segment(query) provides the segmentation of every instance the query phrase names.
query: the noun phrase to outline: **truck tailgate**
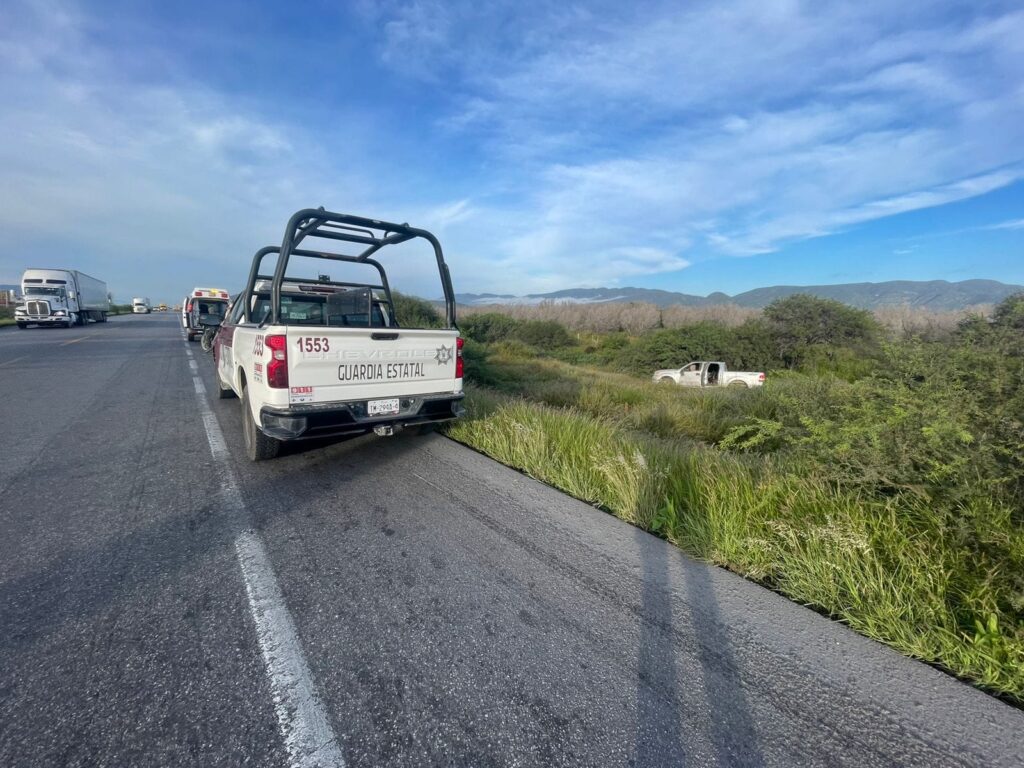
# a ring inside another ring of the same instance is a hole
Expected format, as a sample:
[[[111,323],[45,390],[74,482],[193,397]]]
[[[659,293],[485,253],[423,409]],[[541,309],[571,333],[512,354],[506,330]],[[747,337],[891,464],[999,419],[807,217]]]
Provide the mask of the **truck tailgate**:
[[[456,377],[457,330],[439,330],[381,329],[289,326],[287,330],[289,385],[289,402],[315,404],[462,391],[462,381]]]

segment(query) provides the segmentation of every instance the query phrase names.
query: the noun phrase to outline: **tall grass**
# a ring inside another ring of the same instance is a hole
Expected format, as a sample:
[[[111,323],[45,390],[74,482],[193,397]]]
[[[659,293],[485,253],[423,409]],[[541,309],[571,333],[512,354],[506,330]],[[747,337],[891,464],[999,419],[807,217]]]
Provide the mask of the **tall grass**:
[[[769,455],[728,453],[693,442],[693,433],[713,438],[729,430],[741,396],[762,400],[753,408],[767,417],[786,391],[693,393],[694,399],[679,398],[680,393],[615,375],[566,371],[554,364],[539,379],[533,402],[512,394],[469,388],[469,418],[453,425],[448,434],[506,464],[663,537],[697,557],[729,568],[839,619],[864,634],[1024,703],[1024,582],[1024,532],[1012,523],[1012,509],[976,501],[955,520],[914,492],[880,497],[835,485],[812,466],[782,465]],[[978,530],[989,540],[990,548],[980,552],[976,544]],[[691,440],[663,439],[686,431]]]

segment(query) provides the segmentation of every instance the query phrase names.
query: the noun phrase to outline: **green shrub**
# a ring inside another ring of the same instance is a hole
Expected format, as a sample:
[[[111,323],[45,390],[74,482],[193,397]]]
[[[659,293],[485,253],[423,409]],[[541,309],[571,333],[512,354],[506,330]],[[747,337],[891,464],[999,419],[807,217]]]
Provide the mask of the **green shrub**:
[[[400,326],[406,328],[439,328],[444,326],[444,319],[433,303],[426,300],[392,291],[392,299],[396,318]]]
[[[615,359],[614,367],[633,374],[650,376],[654,370],[666,368],[678,368],[691,361],[698,360],[728,360],[732,339],[731,330],[721,325],[706,322],[672,329],[662,329],[645,333],[632,344],[622,349]]]
[[[468,338],[481,343],[491,343],[507,339],[512,337],[520,322],[504,314],[488,312],[468,315],[459,321],[460,330]]]
[[[794,368],[804,362],[811,354],[839,347],[854,348],[866,353],[873,351],[882,336],[881,326],[868,311],[855,308],[830,299],[824,299],[804,294],[796,294],[773,302],[764,309],[764,316],[769,322],[777,344],[778,356],[787,367]]]
[[[541,351],[545,351],[573,345],[573,339],[562,325],[554,321],[540,320],[528,320],[520,323],[511,334],[514,338]]]

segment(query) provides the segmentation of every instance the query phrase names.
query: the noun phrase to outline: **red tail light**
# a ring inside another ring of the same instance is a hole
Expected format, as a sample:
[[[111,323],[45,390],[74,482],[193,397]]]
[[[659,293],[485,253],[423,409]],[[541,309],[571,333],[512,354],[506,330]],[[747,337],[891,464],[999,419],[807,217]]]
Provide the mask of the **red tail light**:
[[[268,386],[272,388],[288,388],[287,340],[285,335],[267,335],[264,340],[266,348],[270,350],[270,359],[266,368]]]
[[[766,379],[765,373],[761,372],[758,376],[758,380],[762,382]]]
[[[459,379],[463,378],[464,372],[464,365],[463,352],[464,340],[462,337],[458,337],[456,343],[457,350],[456,352],[455,377]]]
[[[193,305],[190,301],[187,305],[186,310],[188,313],[192,313]]]

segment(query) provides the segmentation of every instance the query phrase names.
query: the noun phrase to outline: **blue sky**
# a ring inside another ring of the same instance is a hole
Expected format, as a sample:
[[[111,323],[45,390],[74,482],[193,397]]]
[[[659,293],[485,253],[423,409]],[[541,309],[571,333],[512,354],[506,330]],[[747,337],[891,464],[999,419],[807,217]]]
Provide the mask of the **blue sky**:
[[[118,298],[141,294],[172,301],[197,283],[239,287],[254,249],[278,241],[289,213],[313,205],[413,223],[441,236],[459,292],[527,293],[579,286],[639,285],[694,293],[737,292],[762,285],[985,277],[1024,284],[1024,11],[1019,2],[805,2],[754,0],[678,3],[382,2],[324,3],[73,3],[56,0],[8,0],[0,9],[0,281],[16,283],[24,266],[72,266],[107,280]],[[439,293],[426,258],[400,261],[390,270],[397,285],[428,296]]]

